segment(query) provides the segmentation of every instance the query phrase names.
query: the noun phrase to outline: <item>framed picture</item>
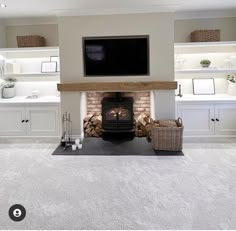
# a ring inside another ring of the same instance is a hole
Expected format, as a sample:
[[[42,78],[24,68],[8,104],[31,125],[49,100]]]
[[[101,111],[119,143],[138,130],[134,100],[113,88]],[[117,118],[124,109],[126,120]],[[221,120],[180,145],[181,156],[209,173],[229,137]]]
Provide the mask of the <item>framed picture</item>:
[[[215,88],[214,79],[212,78],[203,79],[199,78],[194,78],[196,79],[192,79],[193,83],[193,94],[198,95],[211,95],[215,94]]]
[[[60,72],[60,63],[59,56],[50,56],[50,62],[57,62],[57,70],[55,71]]]
[[[41,65],[41,72],[44,73],[53,73],[57,71],[57,62],[55,61],[53,62],[42,62]]]
[[[0,59],[0,75],[4,75],[5,59],[4,61],[4,59]]]

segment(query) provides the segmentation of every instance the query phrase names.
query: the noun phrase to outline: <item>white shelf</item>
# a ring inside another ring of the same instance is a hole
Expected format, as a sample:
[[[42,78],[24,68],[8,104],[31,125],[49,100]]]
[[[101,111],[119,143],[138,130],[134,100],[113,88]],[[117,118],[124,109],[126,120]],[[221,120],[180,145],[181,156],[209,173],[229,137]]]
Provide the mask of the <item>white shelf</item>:
[[[59,49],[59,47],[25,47],[23,48],[0,48],[0,53],[5,52],[33,52],[37,51],[35,52],[42,51],[58,51]]]
[[[189,47],[187,48],[196,47],[213,47],[211,46],[219,47],[224,46],[222,47],[232,46],[236,46],[236,41],[221,41],[217,42],[196,42],[180,43],[175,43],[174,45],[176,48],[181,47]]]
[[[232,52],[236,52],[236,41],[223,41],[221,42],[198,42],[180,43],[175,43],[174,45],[176,54],[183,53],[219,53]]]
[[[60,76],[60,72],[46,73],[41,73],[41,68],[42,62],[50,62],[51,57],[55,56],[59,57],[59,47],[25,47],[23,48],[0,48],[0,56],[2,56],[5,60],[4,68],[6,73],[0,76],[1,77],[10,77],[14,78],[21,77],[19,78],[30,77],[56,77],[56,78]]]
[[[210,73],[221,74],[219,73],[226,74],[234,74],[236,73],[236,69],[225,69],[209,68],[204,68],[200,69],[177,69],[176,68],[175,73],[179,74],[183,74],[198,73]]]
[[[59,56],[59,47],[28,47],[24,48],[0,48],[0,55],[4,57],[6,59],[16,59],[33,58],[43,58],[41,57],[48,58],[48,60],[50,60],[50,56]]]
[[[56,72],[54,73],[27,73],[11,74],[5,74],[1,76],[0,77],[10,78],[10,77],[14,78],[12,77],[36,77],[51,76],[59,76],[60,74],[60,72]]]
[[[227,94],[223,94],[205,95],[197,95],[189,94],[185,94],[181,97],[176,96],[175,98],[176,102],[195,102],[199,101],[204,102],[223,102],[227,103],[228,102],[236,102],[236,96],[232,96]]]

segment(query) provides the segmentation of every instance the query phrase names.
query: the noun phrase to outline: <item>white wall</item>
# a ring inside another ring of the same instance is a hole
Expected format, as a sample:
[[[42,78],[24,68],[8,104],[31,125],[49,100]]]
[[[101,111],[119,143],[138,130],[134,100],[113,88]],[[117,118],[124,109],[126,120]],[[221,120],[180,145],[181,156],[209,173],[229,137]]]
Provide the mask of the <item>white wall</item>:
[[[32,81],[32,78],[31,80],[23,81],[18,81],[17,79],[16,86],[16,96],[31,96],[33,91],[36,90],[39,92],[39,96],[58,96],[59,94],[59,92],[57,90],[57,85],[58,81]]]
[[[39,35],[45,37],[46,41],[46,46],[57,46],[59,45],[58,38],[58,25],[56,24],[47,24],[43,25],[25,25],[7,26],[6,29],[7,47],[17,47],[17,43],[16,36],[33,35]]]
[[[59,18],[59,34],[60,46],[61,68],[61,83],[99,81],[137,81],[174,80],[174,13],[154,13],[152,14],[139,14],[121,15],[99,16],[63,17]],[[83,73],[82,46],[82,37],[87,36],[115,36],[118,35],[149,35],[150,39],[150,76],[116,77],[84,77]],[[66,92],[61,93],[62,107],[62,113],[66,111],[71,112],[73,123],[73,134],[79,134],[81,124],[77,121],[80,121],[80,92],[74,92],[72,93]],[[168,91],[159,100],[163,102],[167,102],[156,106],[157,110],[155,116],[159,118],[163,114],[169,118],[173,118],[175,112],[174,91]],[[157,112],[163,112],[160,114]]]
[[[2,48],[6,47],[6,37],[5,24],[3,20],[0,20],[0,48]]]
[[[221,31],[221,41],[236,41],[236,31],[235,27],[236,23],[236,17],[232,18],[221,18],[201,19],[192,19],[176,20],[175,23],[175,42],[190,42],[190,33],[195,30],[216,29],[220,29]]]

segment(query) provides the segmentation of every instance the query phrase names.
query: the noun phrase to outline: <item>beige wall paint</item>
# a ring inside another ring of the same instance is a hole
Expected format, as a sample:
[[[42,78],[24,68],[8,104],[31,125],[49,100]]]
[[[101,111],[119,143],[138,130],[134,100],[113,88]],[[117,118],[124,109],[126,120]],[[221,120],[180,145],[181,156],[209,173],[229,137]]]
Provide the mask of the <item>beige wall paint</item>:
[[[195,30],[206,29],[220,29],[221,31],[221,41],[236,41],[236,18],[213,18],[209,19],[194,19],[176,20],[175,23],[175,42],[190,42],[190,33]]]
[[[46,41],[46,46],[57,46],[59,45],[58,38],[58,25],[56,24],[46,24],[44,25],[26,25],[20,26],[7,26],[6,29],[7,47],[17,47],[17,45],[16,36],[33,35],[39,35],[45,37]]]
[[[101,16],[65,17],[59,19],[59,26],[60,48],[62,70],[61,75],[61,82],[97,81],[119,81],[142,80],[174,80],[173,51],[173,31],[174,29],[173,20],[174,15],[171,13],[161,13],[159,14],[144,14]],[[112,36],[115,35],[150,35],[150,77],[145,76],[139,77],[138,76],[134,77],[121,78],[117,77],[113,78],[105,77],[84,77],[83,72],[82,47],[82,37],[87,36]]]
[[[0,48],[5,48],[6,46],[6,38],[5,23],[4,22],[0,20]]]
[[[121,15],[99,16],[59,17],[60,59],[61,57],[61,82],[64,83],[74,82],[115,81],[136,81],[169,80],[174,80],[174,13],[156,13],[154,14],[139,14]],[[115,36],[118,35],[149,35],[150,41],[150,76],[110,77],[84,77],[83,72],[82,47],[82,37],[87,36]],[[76,124],[73,128],[73,134],[78,134],[80,133],[82,118],[80,118],[81,113],[80,106],[81,94],[70,93],[61,93],[62,113],[66,111],[72,112],[72,121],[76,121],[80,120],[80,125]],[[164,94],[159,94],[161,98],[158,100],[163,103],[156,105],[157,110],[154,117],[161,119],[162,114],[169,118],[174,118],[175,112],[174,91],[170,91]]]

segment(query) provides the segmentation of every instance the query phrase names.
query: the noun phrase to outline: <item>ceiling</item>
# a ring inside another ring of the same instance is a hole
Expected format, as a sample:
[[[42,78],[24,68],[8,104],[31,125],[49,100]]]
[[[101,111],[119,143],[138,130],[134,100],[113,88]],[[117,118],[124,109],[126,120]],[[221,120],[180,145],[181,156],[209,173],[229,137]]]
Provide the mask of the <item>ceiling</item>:
[[[202,14],[202,12],[226,12],[228,11],[235,14],[236,10],[236,0],[19,0],[0,0],[0,4],[6,4],[7,8],[0,8],[0,18],[6,18],[4,19],[15,18],[40,17],[72,16],[73,15],[95,15],[108,14],[131,13],[160,12],[175,12],[179,14],[189,13]]]

